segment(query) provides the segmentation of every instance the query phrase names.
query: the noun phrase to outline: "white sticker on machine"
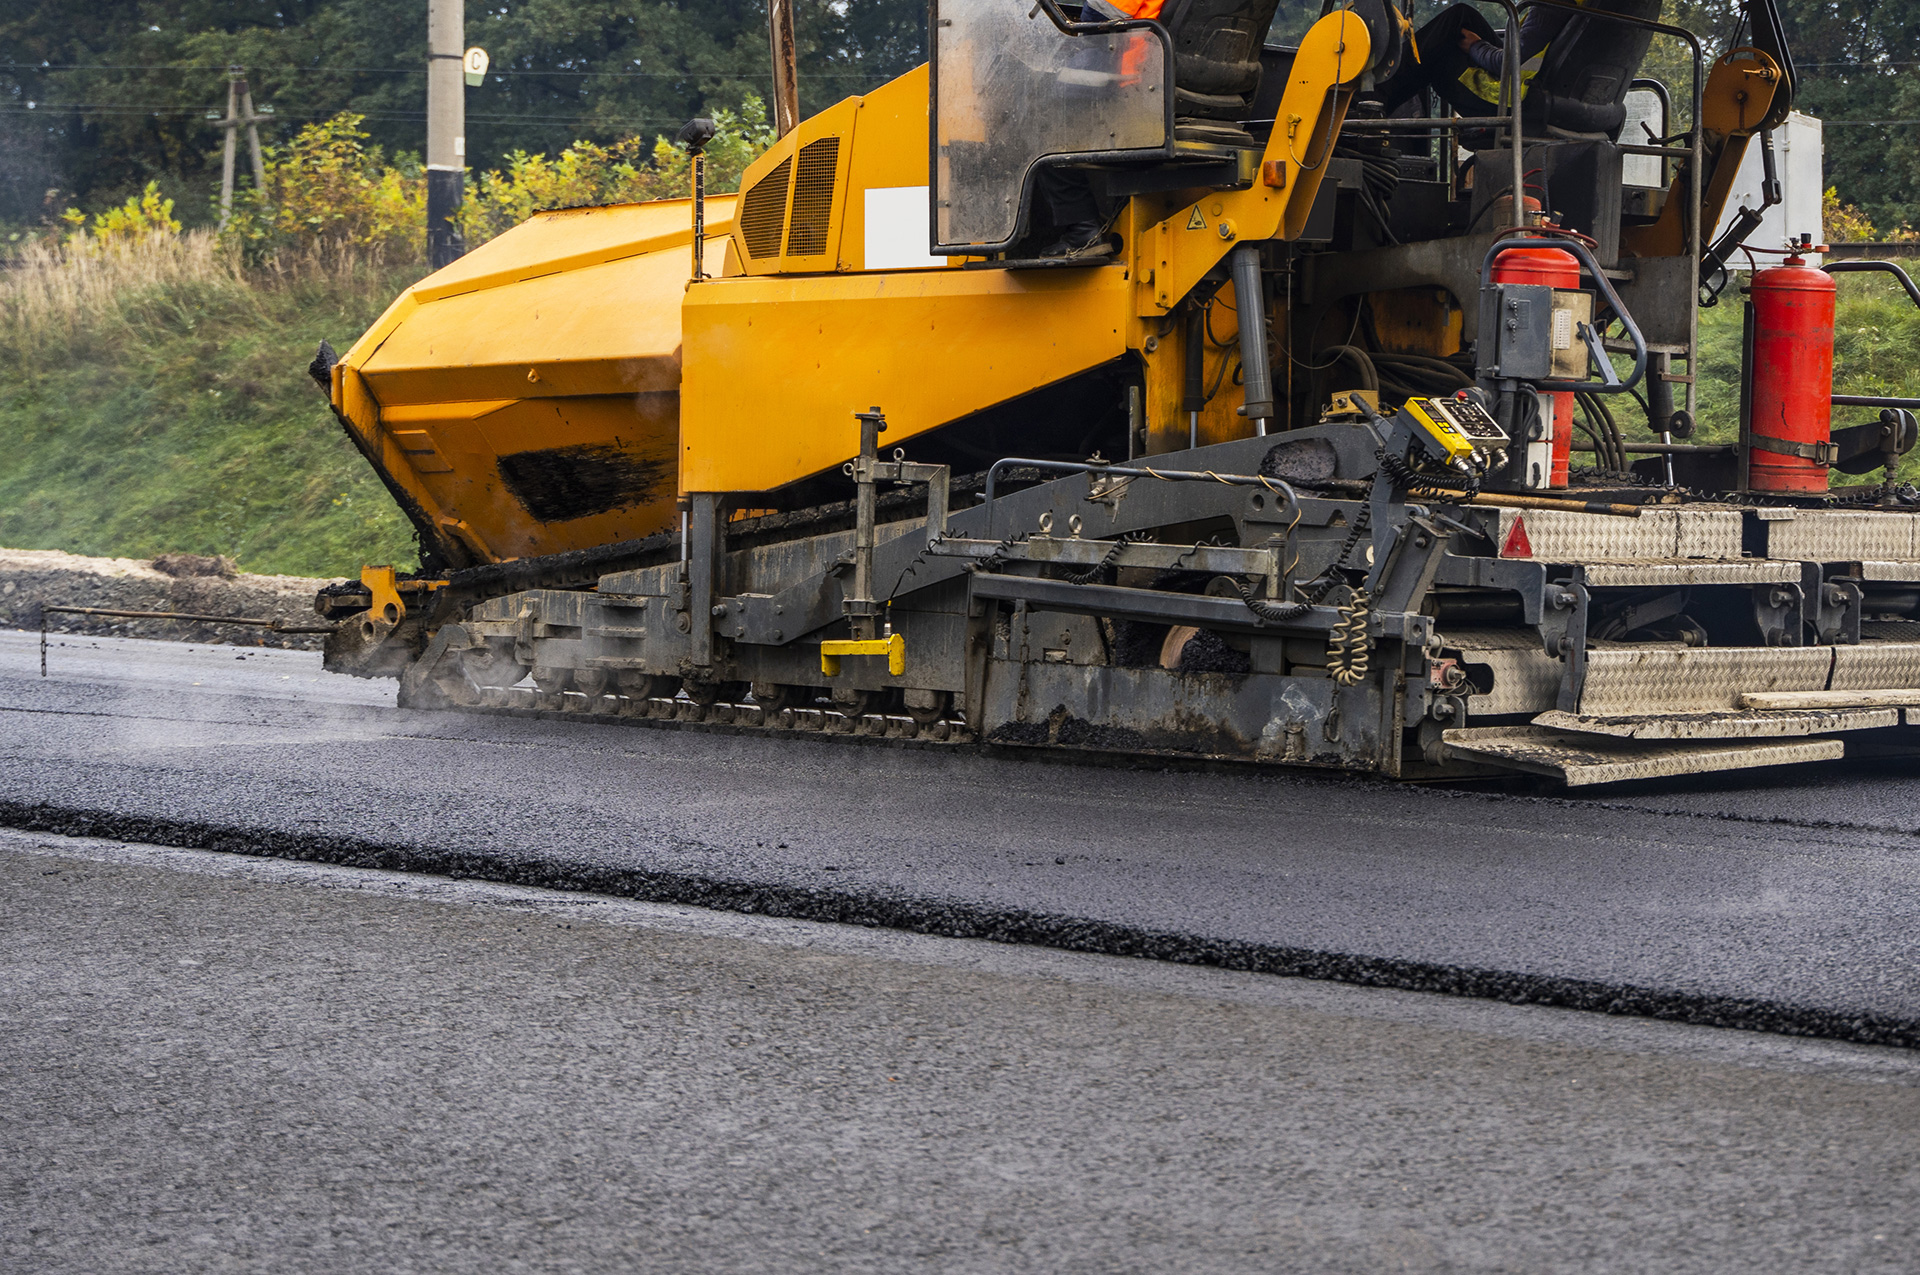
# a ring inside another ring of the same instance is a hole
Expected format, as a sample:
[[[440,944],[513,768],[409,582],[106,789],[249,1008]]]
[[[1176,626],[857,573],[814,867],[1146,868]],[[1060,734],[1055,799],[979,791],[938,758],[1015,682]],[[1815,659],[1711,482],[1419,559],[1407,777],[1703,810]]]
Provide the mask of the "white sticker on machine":
[[[865,270],[918,269],[951,265],[953,259],[930,255],[930,189],[926,186],[871,188],[865,189],[865,249],[864,266]]]

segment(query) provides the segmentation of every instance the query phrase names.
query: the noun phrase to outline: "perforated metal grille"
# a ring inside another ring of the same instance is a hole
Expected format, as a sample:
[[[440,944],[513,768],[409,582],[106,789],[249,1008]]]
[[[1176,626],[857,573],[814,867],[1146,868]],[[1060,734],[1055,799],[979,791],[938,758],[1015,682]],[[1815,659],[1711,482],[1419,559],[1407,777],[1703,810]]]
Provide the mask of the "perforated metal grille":
[[[794,161],[789,157],[750,188],[744,197],[740,217],[741,231],[750,257],[755,259],[778,255],[785,227],[785,215],[789,183]]]
[[[816,256],[826,252],[834,201],[835,181],[840,141],[839,137],[828,137],[810,143],[798,151],[798,173],[794,188],[792,216],[787,238],[786,251],[789,256]]]

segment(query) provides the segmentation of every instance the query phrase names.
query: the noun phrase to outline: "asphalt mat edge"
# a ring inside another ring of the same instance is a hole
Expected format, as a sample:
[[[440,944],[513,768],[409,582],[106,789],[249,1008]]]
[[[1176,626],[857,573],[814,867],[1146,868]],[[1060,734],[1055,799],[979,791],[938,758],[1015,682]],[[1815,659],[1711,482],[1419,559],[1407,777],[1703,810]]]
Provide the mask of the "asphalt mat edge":
[[[613,868],[576,861],[505,862],[466,850],[285,832],[192,820],[128,815],[89,809],[0,800],[0,826],[23,831],[442,876],[612,896],[730,912],[887,929],[1383,988],[1906,1049],[1920,1049],[1920,1020],[1741,998],[1182,934],[1072,916],[929,899],[718,879],[694,874]]]

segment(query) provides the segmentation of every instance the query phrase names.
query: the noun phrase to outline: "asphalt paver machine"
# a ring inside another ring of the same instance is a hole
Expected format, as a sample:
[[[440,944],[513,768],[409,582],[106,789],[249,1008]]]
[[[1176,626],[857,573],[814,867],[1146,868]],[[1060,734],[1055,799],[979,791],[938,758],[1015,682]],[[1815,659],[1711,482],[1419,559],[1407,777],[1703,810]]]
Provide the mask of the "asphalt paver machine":
[[[342,357],[324,348],[313,366],[342,424],[418,528],[422,570],[372,569],[321,594],[330,669],[399,678],[402,703],[483,712],[565,712],[772,732],[826,732],[1340,768],[1406,778],[1532,771],[1574,785],[1905,751],[1920,739],[1920,514],[1892,468],[1915,440],[1911,405],[1832,396],[1834,271],[1807,264],[1815,245],[1742,245],[1758,214],[1744,208],[1714,243],[1739,163],[1792,104],[1793,71],[1770,0],[1751,0],[1734,45],[1719,51],[1658,20],[1655,0],[1508,3],[1507,32],[1547,11],[1558,31],[1542,55],[1506,58],[1477,115],[1428,90],[1389,110],[1373,90],[1421,54],[1414,25],[1387,0],[1330,9],[1292,49],[1260,46],[1273,5],[1187,0],[1130,19],[1035,0],[932,0],[926,66],[802,121],[747,170],[738,195],[542,213],[414,286]],[[1772,247],[1749,281],[1739,438],[1694,443],[1701,301],[1725,294],[1733,253]],[[1046,256],[1061,191],[1102,218],[1094,243]],[[1654,38],[1688,51],[1692,76],[1676,86],[1639,77]],[[1867,417],[1835,431],[1834,403]]]

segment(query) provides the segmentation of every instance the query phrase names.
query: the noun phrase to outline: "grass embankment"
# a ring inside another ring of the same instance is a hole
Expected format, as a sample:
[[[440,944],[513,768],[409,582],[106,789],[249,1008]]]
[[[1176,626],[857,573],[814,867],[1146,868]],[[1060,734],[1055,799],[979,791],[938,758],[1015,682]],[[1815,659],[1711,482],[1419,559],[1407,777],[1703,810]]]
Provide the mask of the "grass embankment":
[[[410,528],[373,473],[345,437],[304,368],[322,337],[344,350],[421,271],[310,268],[273,277],[245,272],[206,235],[188,234],[87,252],[31,250],[0,279],[0,545],[144,559],[166,551],[229,555],[247,571],[301,575],[353,574],[365,562],[413,565],[418,558]]]

